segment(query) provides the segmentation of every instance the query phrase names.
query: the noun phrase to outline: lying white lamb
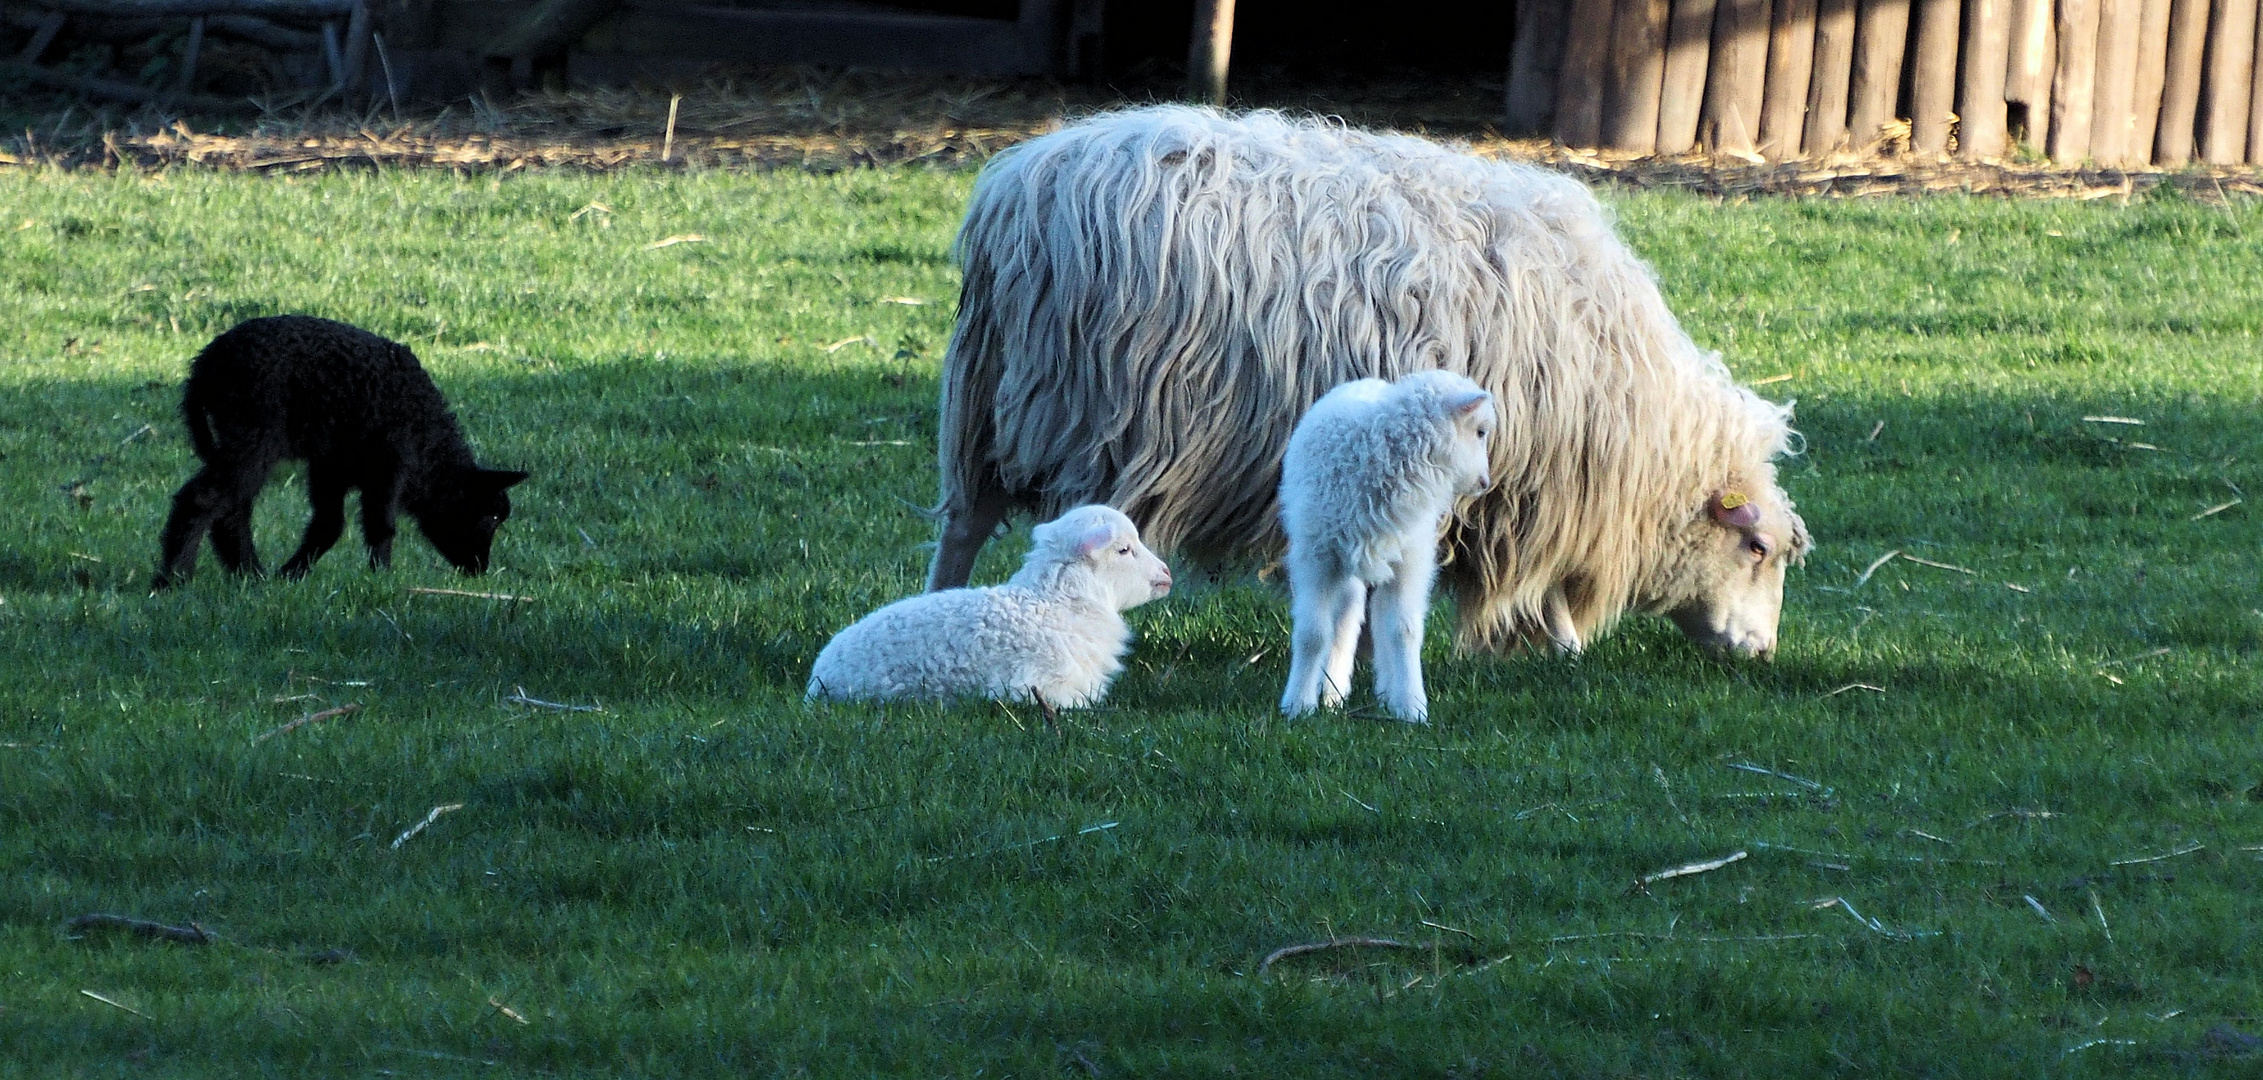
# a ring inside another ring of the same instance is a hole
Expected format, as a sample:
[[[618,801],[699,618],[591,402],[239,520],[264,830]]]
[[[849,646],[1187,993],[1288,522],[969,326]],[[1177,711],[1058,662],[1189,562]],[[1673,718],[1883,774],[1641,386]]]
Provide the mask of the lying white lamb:
[[[1376,695],[1396,719],[1426,723],[1428,705],[1419,661],[1424,622],[1434,576],[1441,523],[1457,498],[1479,494],[1489,486],[1487,439],[1496,420],[1490,394],[1463,375],[1429,370],[1388,382],[1371,378],[1341,384],[1317,401],[1296,426],[1286,447],[1279,510],[1288,541],[1286,564],[1293,597],[1293,654],[1281,711],[1293,718],[1322,704],[1339,705],[1348,691],[1360,630],[1372,592]]]
[[[837,634],[817,656],[806,692],[808,698],[882,700],[978,697],[1076,707],[1099,702],[1119,670],[1131,636],[1120,612],[1166,595],[1172,583],[1169,568],[1140,541],[1134,522],[1111,507],[1087,504],[1032,530],[1033,546],[1020,570],[1003,586],[949,589],[912,597],[884,607]]]

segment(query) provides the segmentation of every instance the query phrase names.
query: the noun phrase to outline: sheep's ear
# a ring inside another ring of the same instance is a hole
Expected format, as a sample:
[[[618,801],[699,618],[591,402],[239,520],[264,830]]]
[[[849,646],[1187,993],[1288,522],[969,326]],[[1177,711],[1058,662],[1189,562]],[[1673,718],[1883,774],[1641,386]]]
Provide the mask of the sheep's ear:
[[[1079,538],[1075,547],[1077,557],[1086,558],[1114,544],[1117,538],[1117,531],[1112,523],[1098,523],[1089,527]]]
[[[1491,394],[1483,391],[1470,391],[1456,395],[1449,403],[1452,413],[1457,416],[1467,416],[1486,404],[1491,400]]]
[[[1759,516],[1758,508],[1745,493],[1734,489],[1715,494],[1709,501],[1708,508],[1710,516],[1722,526],[1741,530],[1753,528],[1758,522]]]
[[[528,479],[531,474],[525,471],[480,469],[479,473],[482,479],[489,483],[498,491],[506,490]]]

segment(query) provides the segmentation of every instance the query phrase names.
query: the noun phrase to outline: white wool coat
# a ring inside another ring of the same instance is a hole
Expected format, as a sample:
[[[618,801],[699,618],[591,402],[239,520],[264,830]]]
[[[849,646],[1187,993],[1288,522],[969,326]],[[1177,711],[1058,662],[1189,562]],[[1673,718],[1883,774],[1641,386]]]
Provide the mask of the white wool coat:
[[[1121,513],[1103,506],[1086,506],[1033,530],[1033,547],[1019,571],[1004,585],[953,589],[911,597],[879,609],[833,637],[816,658],[806,692],[809,699],[872,700],[930,700],[975,697],[1076,707],[1098,703],[1120,670],[1132,635],[1120,612],[1163,595],[1171,585],[1168,570],[1139,540],[1136,528]]]
[[[1441,370],[1409,375],[1395,383],[1369,377],[1339,385],[1317,401],[1293,431],[1284,459],[1279,508],[1292,553],[1331,565],[1373,586],[1392,578],[1407,537],[1419,534],[1435,540],[1441,521],[1456,499],[1454,407],[1487,392],[1466,377]]]

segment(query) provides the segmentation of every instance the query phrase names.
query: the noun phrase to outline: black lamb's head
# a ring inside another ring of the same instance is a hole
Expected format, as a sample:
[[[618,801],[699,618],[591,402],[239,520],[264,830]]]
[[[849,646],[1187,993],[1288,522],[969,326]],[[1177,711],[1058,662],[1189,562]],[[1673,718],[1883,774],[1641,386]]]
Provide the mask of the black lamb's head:
[[[471,467],[453,470],[428,490],[421,505],[413,508],[420,531],[447,560],[465,574],[479,574],[488,570],[492,543],[499,526],[512,514],[507,489],[529,478],[529,472]]]

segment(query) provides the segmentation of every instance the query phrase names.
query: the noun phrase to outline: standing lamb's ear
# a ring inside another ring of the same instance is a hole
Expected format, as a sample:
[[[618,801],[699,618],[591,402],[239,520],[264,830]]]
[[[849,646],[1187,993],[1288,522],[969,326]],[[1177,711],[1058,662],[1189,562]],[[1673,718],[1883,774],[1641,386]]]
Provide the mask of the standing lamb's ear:
[[[1716,522],[1725,527],[1742,530],[1754,527],[1760,518],[1758,508],[1742,491],[1730,490],[1715,494],[1708,502],[1709,513]]]
[[[1449,399],[1449,405],[1452,413],[1457,416],[1466,416],[1491,401],[1491,393],[1478,391],[1476,392],[1464,392]]]

